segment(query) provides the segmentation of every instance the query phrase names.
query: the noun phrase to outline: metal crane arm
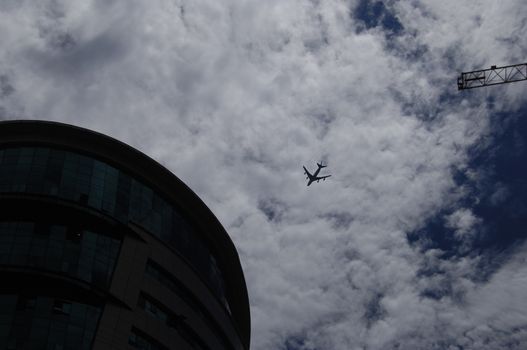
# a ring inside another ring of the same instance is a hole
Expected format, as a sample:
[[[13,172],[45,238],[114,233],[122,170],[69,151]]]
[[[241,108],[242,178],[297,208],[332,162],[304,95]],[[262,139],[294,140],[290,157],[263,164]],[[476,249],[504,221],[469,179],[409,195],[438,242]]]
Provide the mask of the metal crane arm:
[[[484,86],[502,84],[519,81],[527,80],[527,63],[499,67],[493,66],[489,69],[466,72],[462,72],[458,79],[458,90],[470,89]]]

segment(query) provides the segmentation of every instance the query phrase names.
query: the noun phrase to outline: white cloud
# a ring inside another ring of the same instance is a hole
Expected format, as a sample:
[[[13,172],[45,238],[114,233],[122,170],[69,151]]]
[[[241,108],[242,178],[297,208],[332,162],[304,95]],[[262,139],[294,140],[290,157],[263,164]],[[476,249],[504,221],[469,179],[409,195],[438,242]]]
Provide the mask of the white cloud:
[[[491,94],[497,95],[494,110],[516,109],[524,99],[526,87],[518,84],[471,94],[457,93],[455,81],[458,71],[521,60],[527,51],[518,34],[525,32],[525,7],[521,1],[443,1],[409,1],[387,2],[405,29],[398,37],[387,38],[379,27],[357,33],[357,21],[350,14],[357,2],[349,1],[134,1],[65,1],[5,2],[0,5],[0,76],[4,76],[14,91],[0,100],[0,113],[9,118],[24,117],[63,121],[98,130],[133,145],[163,163],[203,198],[231,234],[242,260],[250,294],[252,318],[252,349],[283,349],[286,339],[299,338],[319,349],[338,349],[443,348],[462,344],[465,349],[482,348],[479,335],[501,334],[496,329],[514,333],[522,344],[522,303],[486,305],[493,295],[506,293],[499,276],[515,278],[514,294],[525,284],[518,265],[504,265],[492,281],[474,283],[478,258],[443,260],[437,251],[423,252],[409,244],[406,235],[444,208],[452,208],[464,193],[452,180],[452,168],[466,169],[467,149],[492,133],[485,98]],[[323,157],[329,164],[330,180],[307,188],[302,177],[302,164],[311,167]],[[459,209],[447,219],[462,236],[478,222],[469,209]],[[517,308],[518,313],[501,314],[500,307]],[[488,328],[478,328],[484,319]]]
[[[474,215],[470,209],[461,208],[446,217],[446,227],[450,228],[454,230],[454,236],[460,240],[464,240],[468,237],[473,236],[475,227],[477,224],[481,223],[482,220]]]

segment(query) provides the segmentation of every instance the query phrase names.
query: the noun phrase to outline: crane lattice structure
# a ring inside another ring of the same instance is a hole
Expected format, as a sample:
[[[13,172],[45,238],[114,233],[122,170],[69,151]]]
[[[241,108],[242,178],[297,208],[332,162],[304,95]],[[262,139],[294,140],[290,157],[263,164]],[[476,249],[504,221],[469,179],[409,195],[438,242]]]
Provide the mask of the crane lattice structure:
[[[462,90],[507,83],[527,80],[527,63],[521,63],[523,64],[510,65],[501,67],[493,66],[489,69],[480,70],[468,72],[462,72],[458,79],[458,90]]]

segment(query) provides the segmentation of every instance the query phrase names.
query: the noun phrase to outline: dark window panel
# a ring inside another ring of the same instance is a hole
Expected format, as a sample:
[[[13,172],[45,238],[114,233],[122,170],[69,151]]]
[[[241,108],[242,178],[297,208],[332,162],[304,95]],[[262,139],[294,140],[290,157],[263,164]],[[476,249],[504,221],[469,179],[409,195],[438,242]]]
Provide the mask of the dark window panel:
[[[58,225],[38,224],[24,222],[0,223],[0,262],[21,266],[30,266],[57,272],[65,273],[71,276],[90,282],[95,281],[100,287],[108,287],[119,250],[120,241],[116,239],[101,234]]]
[[[132,178],[127,174],[105,163],[86,156],[67,151],[42,147],[21,147],[1,150],[0,191],[26,192],[53,195],[101,210],[124,223],[132,221],[140,225],[181,253],[191,265],[207,277],[222,278],[221,274],[210,274],[210,253],[197,234],[179,212],[179,210],[166,201],[149,187]],[[208,283],[220,299],[224,297],[223,284],[209,278]]]
[[[144,333],[132,327],[131,335],[130,333],[128,344],[136,349],[147,350],[168,350],[168,348],[164,346],[155,340]]]
[[[145,270],[145,274],[156,280],[170,290],[186,303],[190,307],[194,310],[216,335],[226,349],[232,348],[230,347],[228,339],[221,329],[219,325],[214,321],[212,316],[193,294],[174,276],[151,260],[148,260]],[[174,327],[181,320],[177,320],[177,314],[173,313],[168,320]],[[191,342],[192,340],[192,334],[185,332]],[[146,294],[141,297],[146,301]],[[146,305],[144,301],[142,305]]]
[[[15,348],[38,349],[56,349],[61,347],[75,349],[89,349],[93,338],[95,328],[101,311],[100,307],[70,301],[53,299],[49,297],[38,297],[35,311],[22,306],[15,310],[6,311],[6,308],[0,308],[0,343],[6,345],[1,348],[8,348],[6,343]],[[95,317],[80,323],[74,320],[72,314],[75,310],[89,310]],[[0,305],[3,300],[10,300],[12,305],[28,305],[31,299],[30,297],[22,297],[24,301],[18,300],[18,304],[15,296],[0,296]],[[72,306],[68,315],[68,305]],[[29,318],[28,312],[33,312]]]
[[[40,320],[36,319],[34,320],[33,320],[30,334],[30,338],[33,339],[39,339],[43,340],[47,339],[49,331],[49,320]]]

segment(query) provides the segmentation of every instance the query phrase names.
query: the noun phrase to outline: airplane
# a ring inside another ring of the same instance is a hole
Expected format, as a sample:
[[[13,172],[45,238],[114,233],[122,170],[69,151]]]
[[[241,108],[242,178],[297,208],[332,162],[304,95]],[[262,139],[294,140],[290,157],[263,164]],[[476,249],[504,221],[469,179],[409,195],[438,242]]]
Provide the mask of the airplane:
[[[317,181],[315,182],[319,182],[321,180],[326,181],[324,180],[332,175],[320,176],[318,176],[319,173],[321,169],[327,167],[327,165],[323,165],[317,162],[318,169],[312,174],[303,166],[305,176],[306,175],[307,175],[306,179],[309,179],[307,186],[310,186],[312,182]]]

